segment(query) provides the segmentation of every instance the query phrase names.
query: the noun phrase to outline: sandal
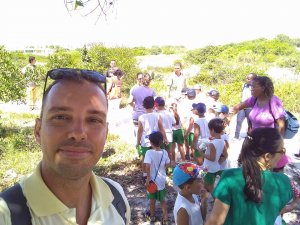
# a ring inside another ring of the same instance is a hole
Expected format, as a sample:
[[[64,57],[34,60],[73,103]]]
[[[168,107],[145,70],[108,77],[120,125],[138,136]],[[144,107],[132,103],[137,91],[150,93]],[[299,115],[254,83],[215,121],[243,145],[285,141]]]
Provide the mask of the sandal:
[[[167,219],[163,219],[161,224],[164,225],[168,225],[169,224]]]

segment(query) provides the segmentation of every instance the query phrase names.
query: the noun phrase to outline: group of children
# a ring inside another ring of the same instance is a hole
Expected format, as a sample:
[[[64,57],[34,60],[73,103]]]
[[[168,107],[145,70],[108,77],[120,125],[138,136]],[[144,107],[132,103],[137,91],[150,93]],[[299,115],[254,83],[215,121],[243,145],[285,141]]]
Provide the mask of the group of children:
[[[227,163],[229,144],[229,134],[228,129],[230,120],[228,107],[218,102],[218,96],[208,96],[208,99],[200,101],[193,96],[186,92],[180,100],[172,101],[167,108],[165,101],[162,97],[156,97],[155,99],[151,96],[145,98],[143,104],[145,110],[145,114],[141,115],[138,120],[137,145],[139,154],[142,158],[142,165],[143,175],[146,187],[152,182],[156,183],[157,189],[154,193],[147,193],[147,196],[150,201],[150,213],[149,217],[151,222],[156,221],[155,212],[155,202],[160,201],[163,215],[162,224],[168,224],[168,218],[167,205],[165,200],[166,192],[165,185],[168,172],[172,172],[174,186],[178,187],[178,194],[175,203],[173,213],[176,224],[204,224],[207,212],[207,201],[208,193],[213,191],[217,175],[221,176],[223,170],[227,168]],[[179,165],[176,161],[175,152],[176,146],[180,154]],[[217,90],[213,90],[208,93],[218,94]]]
[[[176,176],[176,158],[175,149],[177,148],[180,154],[180,162],[189,162],[191,167],[199,165],[205,167],[206,174],[203,176],[205,189],[201,190],[205,194],[204,190],[211,192],[213,189],[216,177],[221,174],[222,165],[226,164],[226,160],[228,156],[227,150],[229,146],[227,137],[225,133],[225,127],[229,124],[226,120],[229,111],[228,107],[217,102],[217,99],[212,99],[207,113],[206,108],[206,104],[197,99],[194,91],[187,90],[180,99],[172,102],[166,108],[166,101],[161,97],[156,97],[155,99],[151,96],[146,97],[143,102],[145,113],[140,116],[138,120],[137,139],[137,147],[139,156],[142,158],[142,164],[143,178],[147,187],[151,181],[157,183],[157,192],[146,194],[150,200],[150,219],[153,223],[156,220],[155,215],[155,200],[160,201],[163,213],[163,224],[167,224],[167,211],[166,204],[164,199],[166,194],[165,185],[167,173],[172,173],[175,166],[173,177]],[[210,121],[205,117],[208,113],[210,117]]]

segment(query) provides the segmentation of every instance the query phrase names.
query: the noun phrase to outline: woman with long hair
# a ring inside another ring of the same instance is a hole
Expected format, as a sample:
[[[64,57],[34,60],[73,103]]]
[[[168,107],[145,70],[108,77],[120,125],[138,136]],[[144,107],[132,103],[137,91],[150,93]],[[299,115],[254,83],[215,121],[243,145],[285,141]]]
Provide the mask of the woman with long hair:
[[[240,168],[229,169],[224,171],[220,180],[213,192],[215,200],[214,206],[211,214],[208,219],[206,225],[219,225],[223,224],[238,225],[269,225],[274,224],[276,218],[284,207],[293,196],[292,188],[288,177],[282,173],[275,173],[271,171],[285,152],[283,145],[283,140],[277,129],[273,128],[257,128],[252,131],[245,139],[241,150],[240,159],[242,167]]]
[[[257,76],[252,79],[251,84],[251,93],[252,97],[248,98],[243,102],[237,105],[232,108],[232,113],[236,113],[240,110],[246,108],[251,107],[252,109],[249,115],[250,125],[249,131],[250,131],[259,127],[276,127],[282,136],[283,136],[285,128],[284,115],[284,109],[282,103],[278,97],[274,95],[274,88],[272,80],[266,76]]]

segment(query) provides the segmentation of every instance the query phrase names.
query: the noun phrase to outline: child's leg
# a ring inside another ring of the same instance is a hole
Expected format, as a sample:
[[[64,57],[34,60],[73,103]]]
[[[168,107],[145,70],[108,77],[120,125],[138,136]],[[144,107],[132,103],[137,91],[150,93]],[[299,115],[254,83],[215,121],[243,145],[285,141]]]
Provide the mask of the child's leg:
[[[179,144],[178,142],[178,150],[180,153],[182,162],[183,161],[185,161],[185,153],[184,149],[183,144]]]
[[[155,215],[155,205],[156,199],[150,199],[150,217],[154,217]]]
[[[175,161],[175,154],[176,142],[173,142],[171,146],[170,153],[171,166],[174,166],[176,164]]]
[[[163,200],[160,202],[163,214],[163,220],[168,220],[168,214],[167,205],[165,200]]]

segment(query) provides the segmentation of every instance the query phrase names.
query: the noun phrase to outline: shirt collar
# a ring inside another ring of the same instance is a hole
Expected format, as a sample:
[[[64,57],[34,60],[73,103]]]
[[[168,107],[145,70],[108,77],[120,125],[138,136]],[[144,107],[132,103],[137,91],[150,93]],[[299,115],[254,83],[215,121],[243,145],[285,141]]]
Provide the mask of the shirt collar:
[[[23,184],[23,191],[30,206],[35,215],[39,217],[44,216],[48,216],[54,214],[65,212],[71,209],[67,207],[67,206],[56,197],[46,185],[41,177],[40,166],[38,166],[34,172],[28,177],[24,179]],[[93,196],[92,200],[92,204],[96,209],[100,206],[103,208],[107,208],[113,200],[113,196],[107,184],[93,173],[91,177],[90,182],[92,189]]]

